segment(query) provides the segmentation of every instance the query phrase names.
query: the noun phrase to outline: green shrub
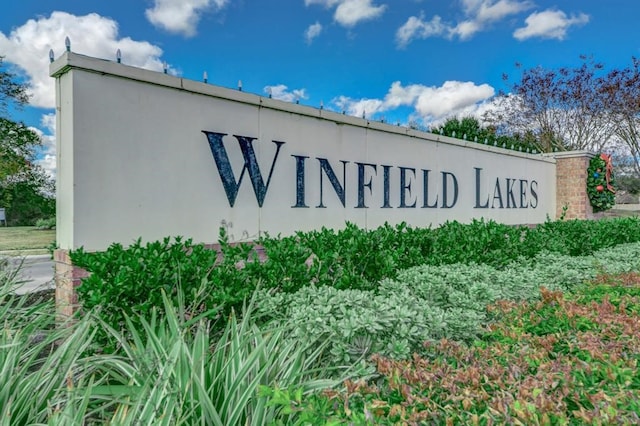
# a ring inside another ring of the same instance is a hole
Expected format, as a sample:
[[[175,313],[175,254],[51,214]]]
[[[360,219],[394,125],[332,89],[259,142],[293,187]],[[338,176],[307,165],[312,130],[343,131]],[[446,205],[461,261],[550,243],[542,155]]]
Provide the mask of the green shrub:
[[[362,230],[351,224],[338,231],[323,228],[318,231],[300,232],[293,236],[282,238],[262,238],[260,242],[269,260],[251,271],[268,287],[281,287],[287,291],[294,291],[312,282],[319,286],[327,285],[341,289],[373,289],[378,281],[385,278],[394,278],[399,270],[425,264],[433,265],[456,264],[485,264],[501,268],[520,258],[532,258],[544,251],[573,256],[589,255],[598,250],[626,243],[640,241],[640,219],[631,217],[596,221],[549,221],[535,227],[503,225],[492,221],[475,220],[468,224],[448,222],[436,229],[408,227],[405,223],[396,226],[386,225],[374,230]],[[283,275],[287,279],[280,284],[272,284],[272,279]],[[305,260],[313,266],[304,267]]]
[[[139,241],[126,248],[116,243],[103,253],[87,253],[80,249],[71,253],[72,262],[92,273],[78,289],[80,300],[87,310],[100,305],[102,318],[117,330],[123,326],[124,313],[132,317],[147,314],[154,307],[162,308],[159,295],[162,288],[173,301],[178,286],[182,287],[194,310],[222,306],[224,312],[239,308],[260,281],[262,288],[293,293],[311,284],[345,290],[375,291],[381,280],[398,278],[399,271],[421,265],[441,266],[449,264],[488,265],[506,274],[498,294],[511,299],[544,283],[537,277],[525,278],[526,274],[546,274],[550,285],[562,276],[565,283],[578,281],[583,275],[568,277],[563,273],[574,270],[559,267],[550,271],[517,272],[522,276],[513,278],[508,275],[512,264],[546,262],[543,252],[566,256],[586,256],[601,249],[640,240],[640,219],[632,217],[612,220],[547,222],[534,228],[503,225],[491,221],[475,220],[468,224],[449,222],[436,229],[411,228],[405,224],[383,226],[374,230],[363,230],[350,223],[340,231],[326,229],[300,233],[285,238],[263,237],[258,242],[264,249],[266,260],[259,260],[254,245],[245,243],[231,244],[224,228],[220,230],[220,255],[188,240],[179,238],[144,244]],[[602,260],[609,259],[604,252]]]
[[[311,285],[291,294],[280,293],[274,294],[260,293],[257,299],[258,312],[273,318],[285,326],[292,328],[291,338],[302,342],[317,341],[326,341],[328,345],[324,360],[329,364],[342,364],[366,359],[373,353],[384,353],[390,356],[401,358],[408,356],[415,347],[427,340],[442,336],[441,332],[444,328],[444,312],[436,306],[432,308],[416,298],[411,298],[407,288],[401,286],[387,293],[377,295],[368,290],[339,290],[328,286],[318,287]]]
[[[640,242],[599,251],[590,256],[574,257],[547,252],[540,253],[532,259],[522,258],[511,262],[500,269],[489,265],[465,264],[443,265],[423,265],[400,271],[395,280],[383,279],[374,290],[341,290],[327,286],[307,286],[294,293],[275,292],[264,290],[258,296],[258,309],[261,314],[293,328],[292,338],[299,340],[324,339],[329,343],[327,362],[353,362],[376,353],[395,359],[406,359],[414,352],[421,352],[423,343],[443,338],[469,342],[481,335],[491,320],[487,313],[487,306],[499,300],[530,301],[539,299],[541,286],[553,291],[570,291],[601,273],[616,273],[640,269]]]
[[[271,275],[263,273],[264,270],[276,269],[275,279],[285,273],[286,283],[272,285],[266,284],[267,288],[284,286],[286,291],[294,291],[310,283],[314,283],[319,286],[327,285],[340,289],[369,289],[374,287],[376,282],[387,277],[394,276],[397,270],[420,264],[433,253],[432,244],[433,237],[430,229],[411,228],[405,224],[393,226],[386,224],[374,230],[364,230],[349,222],[344,229],[336,230],[323,228],[317,231],[299,232],[290,237],[278,238],[265,237],[260,240],[268,259],[257,272],[263,283],[270,283]]]
[[[178,296],[180,287],[191,302],[190,309],[198,310],[201,303],[205,303],[204,310],[219,305],[202,294],[203,285],[207,283],[208,292],[215,293],[215,283],[210,276],[217,254],[201,245],[195,245],[189,240],[165,238],[162,242],[153,242],[142,245],[140,239],[126,249],[120,244],[113,244],[105,252],[87,253],[82,248],[71,252],[70,257],[74,264],[85,269],[91,273],[76,290],[85,312],[99,308],[99,317],[116,330],[124,329],[126,316],[135,322],[150,314],[154,308],[162,307],[162,291],[173,300]],[[100,339],[108,352],[114,350],[113,342],[107,343],[107,333],[101,333]]]
[[[56,225],[56,220],[55,216],[50,218],[44,219],[38,219],[35,224],[36,228],[43,230],[54,229],[55,229]]]

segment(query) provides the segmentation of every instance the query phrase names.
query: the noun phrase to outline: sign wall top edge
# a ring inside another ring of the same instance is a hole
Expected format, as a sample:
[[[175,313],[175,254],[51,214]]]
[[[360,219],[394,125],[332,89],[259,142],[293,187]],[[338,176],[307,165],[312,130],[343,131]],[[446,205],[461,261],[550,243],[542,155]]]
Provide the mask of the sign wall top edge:
[[[473,149],[548,163],[556,163],[555,155],[530,154],[476,142],[463,140],[450,137],[368,119],[346,115],[331,111],[274,99],[250,93],[192,80],[163,73],[144,69],[108,60],[96,58],[72,52],[65,52],[60,57],[50,64],[49,71],[51,77],[59,78],[72,70],[79,70],[133,80],[203,95],[280,111],[332,121],[338,124],[350,125],[385,132],[404,135],[418,139],[451,145],[462,146]]]

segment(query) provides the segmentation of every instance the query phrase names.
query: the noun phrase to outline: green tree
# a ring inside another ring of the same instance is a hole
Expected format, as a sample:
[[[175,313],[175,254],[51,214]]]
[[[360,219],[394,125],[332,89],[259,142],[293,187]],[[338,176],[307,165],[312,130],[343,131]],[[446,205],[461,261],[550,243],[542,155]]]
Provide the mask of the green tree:
[[[34,163],[37,149],[43,144],[39,135],[22,123],[15,122],[7,117],[9,106],[13,105],[18,108],[24,106],[28,100],[25,84],[16,82],[16,76],[3,68],[2,58],[0,55],[0,206],[6,209],[8,223],[15,225],[29,225],[34,223],[37,219],[49,217],[55,214],[54,184],[43,169]]]
[[[462,118],[454,117],[447,119],[442,125],[431,127],[430,132],[435,133],[475,142],[502,147],[515,149],[526,152],[534,152],[533,150],[538,148],[534,138],[529,132],[523,136],[518,134],[508,135],[506,134],[498,135],[494,126],[483,126],[477,118],[471,116],[467,116]]]
[[[5,118],[0,117],[0,182],[4,181],[11,176],[17,175],[28,170],[33,167],[32,162],[35,156],[35,149],[41,145],[41,140],[38,134],[21,123],[17,123]]]
[[[3,69],[3,61],[4,57],[0,55],[0,113],[5,114],[10,103],[14,102],[20,106],[27,104],[29,99],[25,85],[20,83],[16,82],[16,76],[12,73]]]
[[[484,129],[476,118],[469,116],[461,118],[455,117],[449,118],[441,125],[432,127],[430,132],[451,136],[455,133],[455,137],[462,139],[466,136],[467,140],[473,140],[477,137],[478,141],[490,136],[492,132],[488,129]]]

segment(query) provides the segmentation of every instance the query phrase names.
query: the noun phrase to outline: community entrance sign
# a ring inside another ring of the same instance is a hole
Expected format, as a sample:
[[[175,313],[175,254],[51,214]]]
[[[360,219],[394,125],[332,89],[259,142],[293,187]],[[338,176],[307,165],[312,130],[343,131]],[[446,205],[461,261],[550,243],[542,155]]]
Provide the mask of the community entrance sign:
[[[232,224],[234,235],[251,239],[263,232],[284,235],[322,227],[341,228],[349,221],[366,228],[403,222],[420,227],[435,226],[449,220],[468,221],[480,217],[510,224],[535,224],[556,216],[556,159],[506,150],[281,101],[67,52],[50,66],[57,83],[58,202],[57,241],[62,249],[104,250],[113,242],[128,244],[140,236],[145,241],[180,235],[205,243],[216,243],[220,224]]]

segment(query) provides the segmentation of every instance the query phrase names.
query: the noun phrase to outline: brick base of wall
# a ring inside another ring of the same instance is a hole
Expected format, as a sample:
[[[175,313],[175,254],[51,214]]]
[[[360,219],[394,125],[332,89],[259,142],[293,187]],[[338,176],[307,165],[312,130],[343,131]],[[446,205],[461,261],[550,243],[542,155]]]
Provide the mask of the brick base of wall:
[[[82,279],[89,275],[84,269],[74,266],[72,263],[67,250],[58,249],[54,251],[55,282],[56,284],[55,294],[56,306],[56,314],[61,323],[72,317],[79,307],[76,289],[80,284]]]

